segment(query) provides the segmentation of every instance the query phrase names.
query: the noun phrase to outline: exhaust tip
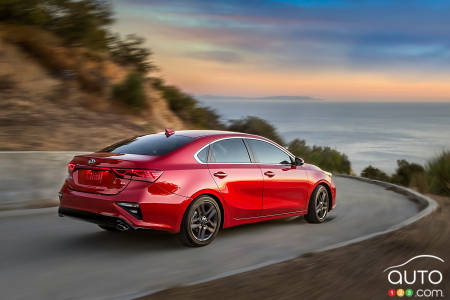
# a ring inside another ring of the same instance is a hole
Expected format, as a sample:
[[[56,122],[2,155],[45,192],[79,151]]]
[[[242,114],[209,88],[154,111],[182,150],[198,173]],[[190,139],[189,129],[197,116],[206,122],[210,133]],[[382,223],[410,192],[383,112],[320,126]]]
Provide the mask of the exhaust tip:
[[[130,229],[130,226],[129,225],[122,222],[119,222],[116,226],[116,228],[120,231],[126,231]]]

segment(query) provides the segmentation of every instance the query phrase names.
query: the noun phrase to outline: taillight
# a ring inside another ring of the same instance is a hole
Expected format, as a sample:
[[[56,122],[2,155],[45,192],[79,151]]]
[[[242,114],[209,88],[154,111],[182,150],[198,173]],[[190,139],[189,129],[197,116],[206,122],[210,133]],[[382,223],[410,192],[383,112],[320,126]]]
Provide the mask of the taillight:
[[[155,181],[162,175],[163,171],[158,170],[146,169],[124,169],[112,168],[113,172],[120,177],[131,177],[130,179],[153,182],[154,181]]]
[[[68,172],[71,176],[72,175],[76,167],[76,164],[72,163],[68,163]]]

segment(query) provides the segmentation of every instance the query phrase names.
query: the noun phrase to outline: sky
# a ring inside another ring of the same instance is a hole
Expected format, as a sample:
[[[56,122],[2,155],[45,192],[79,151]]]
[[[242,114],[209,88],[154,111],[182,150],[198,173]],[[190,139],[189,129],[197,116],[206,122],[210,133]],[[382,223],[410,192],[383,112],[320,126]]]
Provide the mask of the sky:
[[[153,60],[160,69],[158,76],[194,95],[208,95],[258,97],[283,95],[306,96],[330,100],[363,101],[450,101],[450,1],[432,0],[419,1],[413,0],[332,0],[328,1],[310,0],[289,1],[283,0],[261,1],[209,0],[114,0],[113,5],[117,20],[113,29],[121,34],[135,33],[145,38],[146,43],[153,53]]]

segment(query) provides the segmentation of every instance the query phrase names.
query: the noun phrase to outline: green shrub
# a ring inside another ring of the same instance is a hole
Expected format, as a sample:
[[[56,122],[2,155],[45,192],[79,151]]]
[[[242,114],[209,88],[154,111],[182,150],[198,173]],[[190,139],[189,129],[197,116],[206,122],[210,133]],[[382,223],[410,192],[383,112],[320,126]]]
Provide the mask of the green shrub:
[[[442,153],[427,163],[426,168],[427,175],[430,187],[430,192],[433,193],[450,196],[450,151],[447,150],[442,152]]]
[[[128,74],[124,81],[120,84],[114,86],[113,91],[113,98],[125,104],[134,109],[144,108],[147,103],[146,100],[146,96],[144,88],[144,79],[141,74],[133,72]]]
[[[224,129],[225,127],[220,120],[220,116],[212,109],[205,107],[201,107],[196,99],[189,95],[183,92],[178,88],[174,86],[165,85],[163,80],[159,79],[152,79],[153,85],[156,89],[161,91],[163,96],[166,100],[171,110],[184,121],[200,129]]]
[[[200,128],[211,129],[225,129],[223,124],[222,124],[220,120],[220,116],[212,109],[208,107],[196,107],[192,110],[192,114],[191,119],[196,121],[195,122],[196,126]]]
[[[424,173],[425,169],[421,165],[414,163],[409,163],[408,161],[404,160],[397,160],[397,164],[398,166],[395,173],[392,176],[391,180],[393,183],[405,186],[410,186],[411,181],[412,177],[419,173]]]
[[[109,45],[110,52],[113,58],[119,63],[123,65],[131,65],[136,67],[137,71],[145,73],[151,70],[155,69],[155,66],[151,63],[149,59],[152,53],[151,51],[142,45],[146,42],[143,38],[133,34],[128,34],[123,41],[118,35],[116,35],[110,38]]]
[[[389,182],[392,179],[387,174],[379,169],[370,165],[364,169],[361,173],[361,176],[367,178],[372,179]]]
[[[122,40],[119,35],[111,32],[110,27],[114,21],[112,7],[108,1],[100,0],[26,0],[0,0],[0,22],[18,25],[26,25],[52,32],[60,38],[66,46],[80,46],[102,52],[109,52],[114,59],[121,64],[134,66],[138,72],[145,73],[155,68],[149,59],[152,53],[144,45],[145,40],[135,35],[128,35]],[[35,41],[32,45],[23,45],[29,48],[34,46]]]
[[[417,189],[420,193],[425,193],[429,192],[430,188],[428,180],[428,175],[424,172],[420,173],[416,173],[411,176],[411,179],[409,183],[409,187]]]
[[[110,4],[101,0],[85,0],[81,1],[69,0],[30,0],[26,1],[20,0],[2,0],[0,3],[0,21],[14,24],[38,26],[51,31],[57,34],[64,39],[66,43],[73,45],[82,45],[94,49],[107,49],[108,38],[109,34],[108,27],[113,21],[113,12]]]
[[[329,147],[311,146],[313,147],[307,146],[304,140],[295,139],[288,144],[288,148],[291,153],[304,159],[306,163],[311,163],[316,165],[322,169],[328,171],[341,174],[351,174],[351,164],[347,156]],[[252,116],[250,116],[237,120],[232,120],[228,130],[259,135],[270,139],[281,145],[285,144],[284,140],[280,136],[275,127],[266,121],[260,118]]]
[[[163,96],[168,102],[170,109],[176,113],[179,117],[185,120],[192,121],[191,113],[197,106],[197,102],[194,98],[187,94],[183,92],[175,86],[171,86],[161,85],[160,88],[162,92]]]
[[[9,22],[17,24],[36,25],[42,26],[48,23],[50,18],[49,11],[45,8],[44,4],[44,0],[29,0],[25,1],[21,0],[2,0],[0,3],[0,21]]]
[[[232,131],[241,132],[263,136],[272,140],[276,142],[281,145],[284,145],[284,142],[277,132],[274,126],[266,121],[258,117],[253,116],[249,116],[242,119],[234,120],[231,121],[229,127],[228,125],[228,130]]]
[[[390,177],[382,171],[376,168],[369,166],[362,171],[361,176],[374,179],[391,182],[405,186],[415,188],[422,193],[430,192],[431,193],[450,196],[450,151],[444,151],[438,156],[432,159],[427,163],[425,168],[420,165],[414,163],[410,163],[405,160],[397,160],[398,167],[395,173]]]
[[[341,153],[336,150],[329,147],[311,146],[313,147],[307,146],[304,140],[295,139],[289,143],[288,148],[293,154],[302,158],[308,163],[314,164],[320,167],[321,169],[335,173],[344,174],[351,174],[351,164],[348,158],[345,154]]]

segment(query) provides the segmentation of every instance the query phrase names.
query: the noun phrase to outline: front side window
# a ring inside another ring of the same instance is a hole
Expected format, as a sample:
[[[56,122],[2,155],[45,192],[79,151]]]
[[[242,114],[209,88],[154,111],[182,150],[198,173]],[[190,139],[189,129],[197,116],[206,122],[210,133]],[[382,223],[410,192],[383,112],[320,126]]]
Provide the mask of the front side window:
[[[291,164],[292,162],[290,156],[286,153],[274,145],[264,141],[252,139],[246,139],[254,155],[257,162],[267,164]]]
[[[250,158],[248,152],[244,143],[242,139],[236,138],[231,139],[227,139],[216,142],[211,146],[212,155],[211,156],[212,162],[221,163],[251,163]]]
[[[140,136],[125,140],[107,147],[98,152],[106,152],[128,154],[137,154],[154,156],[158,156],[166,154],[171,152],[193,141],[193,138],[179,135],[174,135],[167,137],[163,134],[152,134],[150,135]]]

